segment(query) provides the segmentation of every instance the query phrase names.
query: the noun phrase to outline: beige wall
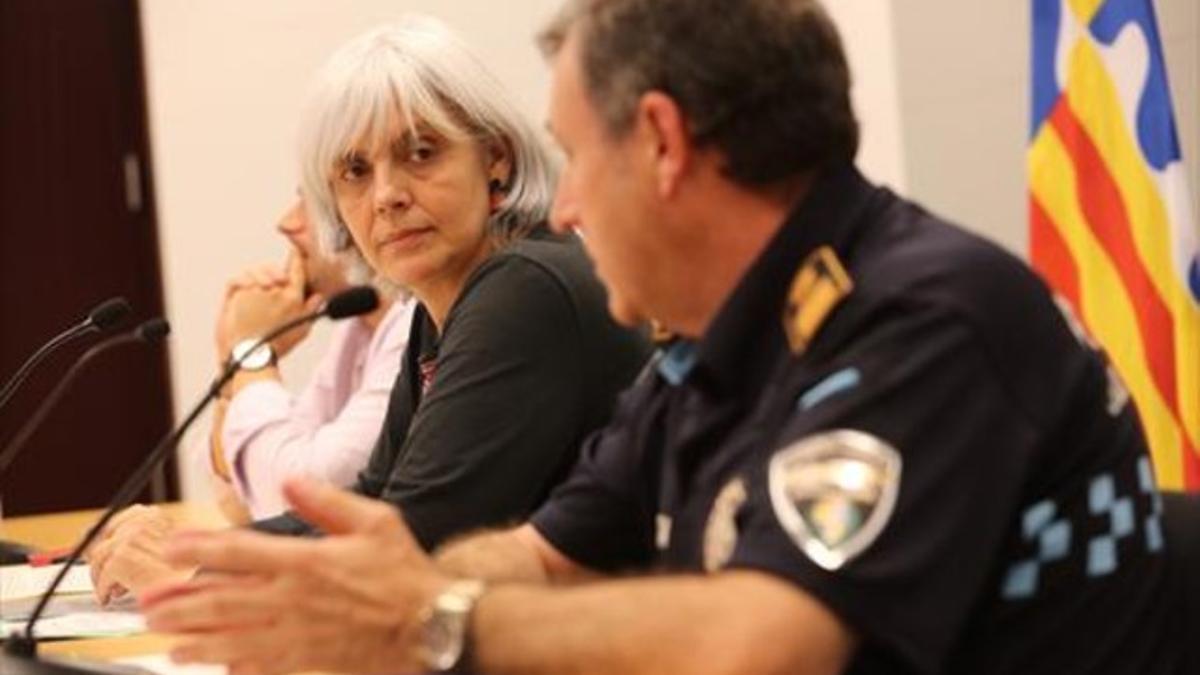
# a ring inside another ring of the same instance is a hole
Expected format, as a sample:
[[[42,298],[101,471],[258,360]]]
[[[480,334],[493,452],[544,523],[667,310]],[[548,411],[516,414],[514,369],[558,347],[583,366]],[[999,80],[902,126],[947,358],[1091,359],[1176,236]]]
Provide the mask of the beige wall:
[[[904,165],[909,194],[931,209],[982,233],[1024,256],[1027,245],[1025,153],[1029,130],[1030,0],[1003,0],[995,2],[964,2],[960,0],[892,0],[893,7]],[[1200,165],[1200,111],[1197,92],[1200,88],[1200,4],[1195,0],[1155,0],[1185,161],[1189,168],[1194,214]]]
[[[827,0],[826,5],[833,19],[839,27],[849,59],[853,77],[853,101],[861,127],[861,144],[858,159],[863,171],[873,180],[904,193],[907,187],[897,64],[892,5],[878,0]]]
[[[151,126],[168,314],[174,325],[172,364],[177,409],[181,415],[212,375],[211,325],[223,280],[243,265],[281,257],[282,247],[270,226],[291,196],[296,179],[293,144],[297,109],[310,73],[338,45],[367,28],[411,10],[440,15],[474,44],[532,117],[541,120],[548,75],[532,44],[531,36],[560,0],[358,0],[335,3],[329,0],[146,0],[142,2]],[[964,3],[960,0],[828,0],[827,5],[841,28],[855,75],[854,97],[864,131],[860,162],[867,174],[1023,254],[1026,240],[1024,154],[1027,134],[1029,13],[1027,0]],[[1200,22],[1196,0],[1158,1],[1178,119],[1195,197],[1200,165],[1197,104]],[[203,456],[185,453],[182,463],[185,495],[206,496]],[[286,368],[292,382],[305,371],[322,345],[320,333]]]

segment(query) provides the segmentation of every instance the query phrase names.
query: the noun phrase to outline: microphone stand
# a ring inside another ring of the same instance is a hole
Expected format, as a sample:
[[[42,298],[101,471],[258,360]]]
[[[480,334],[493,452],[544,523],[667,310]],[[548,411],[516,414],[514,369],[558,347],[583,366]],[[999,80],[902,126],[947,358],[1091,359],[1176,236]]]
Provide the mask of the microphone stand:
[[[95,330],[88,321],[85,321],[58,335],[36,352],[9,380],[0,394],[0,409],[4,406],[32,370],[48,355],[63,345],[80,336]],[[39,424],[50,406],[43,405],[29,418],[0,455],[0,478],[18,454],[17,450],[23,445],[26,439]],[[85,353],[83,357],[76,362],[50,396],[51,406],[59,399],[65,390],[64,383],[69,383],[84,365],[100,352],[123,341],[119,338],[115,341],[104,342]],[[26,562],[34,549],[15,542],[0,540],[0,564],[21,564]]]
[[[142,463],[122,486],[100,519],[89,529],[84,537],[73,549],[47,589],[41,596],[22,633],[13,633],[4,644],[5,655],[28,659],[37,659],[37,641],[33,634],[33,629],[53,595],[74,564],[78,562],[87,548],[99,535],[114,516],[134,498],[157,467],[212,400],[219,396],[220,391],[233,377],[240,368],[242,359],[247,358],[265,344],[287,332],[324,316],[328,310],[324,309],[302,316],[286,323],[256,341],[251,349],[246,350],[241,359],[231,358],[200,400],[193,408],[181,424],[158,443]]]
[[[86,333],[91,332],[92,328],[88,322],[84,321],[57,335],[34,353],[5,384],[0,391],[0,408],[4,407],[14,394],[18,387],[28,376],[36,366],[50,354],[63,345]]]
[[[113,348],[124,344],[162,337],[167,333],[150,334],[149,325],[157,320],[152,320],[143,324],[133,331],[112,337],[92,347],[77,360],[32,415],[26,421],[0,454],[0,476],[1,478],[34,432],[38,429],[45,418],[62,397],[84,368],[99,356]]]
[[[128,302],[124,298],[116,297],[102,303],[98,306],[82,321],[56,336],[36,351],[0,389],[0,410],[4,407],[36,366],[50,354],[62,346],[85,334],[103,331],[119,322],[130,310]]]
[[[151,331],[161,330],[157,325],[150,327],[150,321],[133,331],[110,338],[90,348],[76,361],[0,454],[0,479],[15,459],[30,437],[42,423],[47,415],[86,366],[101,354],[115,347],[132,342],[162,337],[165,333],[158,334]],[[14,383],[9,392],[13,391],[23,378],[22,373],[26,373],[42,359],[39,355],[47,354],[58,346],[84,333],[101,330],[89,319],[57,337],[36,353],[9,383]],[[27,562],[29,554],[33,552],[31,548],[17,543],[0,540],[0,561],[4,564],[21,564]]]

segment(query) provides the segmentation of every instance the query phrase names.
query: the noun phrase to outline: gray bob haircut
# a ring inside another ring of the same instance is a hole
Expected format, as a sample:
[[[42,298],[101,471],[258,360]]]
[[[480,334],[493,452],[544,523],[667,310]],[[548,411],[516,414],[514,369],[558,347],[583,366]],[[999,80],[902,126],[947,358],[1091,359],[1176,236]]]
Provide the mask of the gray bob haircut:
[[[489,233],[503,243],[520,237],[547,219],[554,192],[554,171],[550,157],[531,124],[510,100],[502,85],[458,36],[437,19],[412,14],[361,35],[335,52],[317,74],[301,119],[299,145],[302,190],[323,251],[341,256],[353,280],[361,283],[374,275],[341,222],[330,179],[334,166],[362,138],[381,140],[391,117],[398,113],[414,134],[419,121],[447,138],[470,139],[509,152],[513,171],[502,189],[506,195],[488,222]]]

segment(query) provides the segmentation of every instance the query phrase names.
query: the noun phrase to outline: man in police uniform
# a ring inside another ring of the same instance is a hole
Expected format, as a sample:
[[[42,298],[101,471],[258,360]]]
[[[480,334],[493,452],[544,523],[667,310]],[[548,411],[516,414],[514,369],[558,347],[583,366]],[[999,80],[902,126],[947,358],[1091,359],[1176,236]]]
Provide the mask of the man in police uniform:
[[[624,396],[610,426],[590,440],[574,473],[527,525],[468,537],[427,559],[392,511],[301,481],[288,488],[297,510],[335,536],[316,542],[273,540],[245,532],[177,541],[174,559],[232,573],[159,589],[143,598],[153,628],[194,634],[174,655],[179,660],[231,663],[235,672],[431,669],[513,673],[936,673],[1176,672],[1178,643],[1168,619],[1160,506],[1141,431],[1122,385],[1038,279],[1016,259],[862,179],[852,165],[858,131],[849,105],[849,77],[837,33],[814,0],[580,0],[571,4],[543,39],[555,69],[549,123],[568,158],[553,216],[559,227],[580,229],[610,294],[610,311],[626,323],[652,317],[679,335]]]

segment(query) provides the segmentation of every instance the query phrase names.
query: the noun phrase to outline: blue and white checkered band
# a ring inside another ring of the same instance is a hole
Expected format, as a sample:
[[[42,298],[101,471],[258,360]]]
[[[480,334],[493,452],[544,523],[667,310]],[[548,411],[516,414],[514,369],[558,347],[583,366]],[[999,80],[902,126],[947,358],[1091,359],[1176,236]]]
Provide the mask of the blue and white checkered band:
[[[771,459],[768,469],[769,490],[773,509],[780,524],[796,545],[815,563],[828,570],[837,570],[870,547],[884,529],[893,512],[899,488],[902,462],[900,454],[890,445],[875,436],[855,430],[837,430],[806,437],[777,451]]]
[[[1155,484],[1149,458],[1144,456],[1137,461],[1137,487],[1131,494],[1121,495],[1116,474],[1107,472],[1094,476],[1087,483],[1086,506],[1072,510],[1051,499],[1044,499],[1026,508],[1021,517],[1021,539],[1033,546],[1033,553],[1011,564],[1001,583],[1000,595],[1007,600],[1021,600],[1035,597],[1042,585],[1042,577],[1046,566],[1062,562],[1081,565],[1080,571],[1089,578],[1103,578],[1120,568],[1119,544],[1127,539],[1151,553],[1158,553],[1163,549],[1162,516],[1162,501]],[[1086,531],[1082,519],[1099,518],[1105,522],[1104,530],[1084,540],[1077,539],[1077,533]],[[1079,563],[1070,563],[1068,555],[1079,545]],[[1137,500],[1147,501],[1148,505],[1139,521]]]
[[[1037,551],[1034,556],[1020,561],[1011,566],[1003,581],[1002,594],[1005,598],[1031,597],[1037,589],[1041,568],[1048,563],[1065,558],[1070,548],[1073,527],[1069,521],[1059,517],[1057,504],[1049,500],[1042,500],[1026,509],[1021,518],[1021,527],[1022,537],[1027,541],[1036,542]]]

